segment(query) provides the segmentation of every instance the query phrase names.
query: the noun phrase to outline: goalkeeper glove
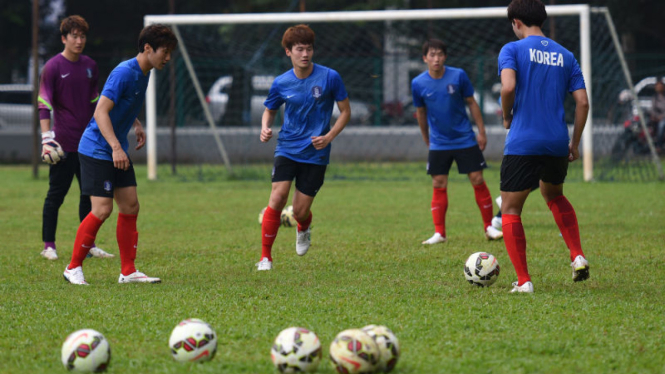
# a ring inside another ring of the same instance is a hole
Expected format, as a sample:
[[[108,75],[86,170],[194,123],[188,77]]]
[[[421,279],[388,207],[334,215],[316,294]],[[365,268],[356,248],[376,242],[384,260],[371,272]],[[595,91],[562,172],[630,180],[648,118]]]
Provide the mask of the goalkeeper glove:
[[[65,158],[65,154],[62,148],[58,142],[54,139],[55,135],[54,131],[48,131],[42,133],[42,151],[41,156],[43,161],[50,164],[57,164],[60,160]]]

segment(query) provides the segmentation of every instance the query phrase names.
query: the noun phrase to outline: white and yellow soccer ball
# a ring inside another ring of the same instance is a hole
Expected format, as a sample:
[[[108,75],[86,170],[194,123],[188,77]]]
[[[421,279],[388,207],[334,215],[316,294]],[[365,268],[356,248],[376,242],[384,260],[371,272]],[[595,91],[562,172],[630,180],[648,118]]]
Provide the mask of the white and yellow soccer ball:
[[[260,212],[258,218],[258,222],[260,226],[262,223],[263,217],[265,212],[267,208],[268,207],[264,207]]]
[[[281,217],[281,222],[282,226],[289,227],[293,227],[297,225],[297,222],[295,218],[292,205],[289,205],[282,210]]]
[[[42,144],[42,153],[41,155],[43,162],[50,164],[56,164],[65,157],[65,153],[59,143],[54,140],[47,142]]]
[[[106,371],[111,358],[111,353],[109,344],[105,337],[100,333],[92,329],[83,329],[71,333],[66,339],[62,347],[61,354],[61,360],[66,369],[72,371],[85,373],[102,372]]]
[[[322,351],[321,344],[317,336],[313,331],[299,327],[289,327],[279,333],[275,340],[271,349],[271,358],[276,368],[282,373],[315,372],[320,362],[322,355]]]
[[[210,360],[215,356],[217,345],[217,335],[210,325],[199,319],[192,318],[181,321],[174,329],[171,334],[169,341],[169,347],[173,357],[176,361],[183,362],[202,362]]]
[[[496,258],[491,254],[484,252],[477,252],[470,255],[465,264],[464,271],[465,278],[470,284],[481,287],[487,287],[493,284],[498,278],[500,271],[500,267]]]
[[[331,361],[334,368],[340,373],[354,374],[363,373],[373,373],[377,368],[380,358],[380,352],[377,343],[365,332],[359,329],[349,329],[341,332],[337,335],[331,344],[329,352]]]
[[[362,328],[361,330],[367,333],[376,342],[380,352],[380,359],[377,367],[377,371],[387,373],[392,371],[396,365],[400,355],[400,347],[398,339],[392,331],[385,326],[377,325],[369,325]]]

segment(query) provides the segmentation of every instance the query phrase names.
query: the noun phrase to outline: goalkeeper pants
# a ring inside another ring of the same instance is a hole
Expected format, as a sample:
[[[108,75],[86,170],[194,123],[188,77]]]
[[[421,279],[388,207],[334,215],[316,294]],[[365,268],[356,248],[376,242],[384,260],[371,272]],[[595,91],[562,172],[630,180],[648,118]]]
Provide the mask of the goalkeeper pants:
[[[79,159],[79,154],[76,152],[67,152],[65,158],[55,165],[49,165],[49,189],[45,200],[43,209],[42,238],[44,242],[55,242],[59,208],[62,204],[68,192],[73,180],[76,175],[80,192],[81,184],[81,173]],[[79,208],[79,218],[81,222],[88,214],[91,210],[91,204],[89,196],[80,195]]]

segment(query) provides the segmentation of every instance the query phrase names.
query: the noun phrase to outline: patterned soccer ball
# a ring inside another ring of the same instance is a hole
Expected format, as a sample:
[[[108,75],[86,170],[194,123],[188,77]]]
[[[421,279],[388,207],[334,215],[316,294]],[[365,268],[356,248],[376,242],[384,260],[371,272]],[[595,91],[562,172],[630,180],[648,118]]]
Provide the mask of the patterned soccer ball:
[[[288,205],[290,206],[285,207],[282,212],[281,215],[281,224],[286,227],[293,227],[297,225],[297,222],[295,218],[292,205]]]
[[[210,360],[214,357],[217,347],[217,335],[210,325],[199,319],[186,319],[178,324],[173,330],[169,340],[169,344],[174,360],[181,362],[202,362]]]
[[[322,356],[321,344],[316,334],[309,330],[299,327],[290,327],[279,333],[271,349],[271,358],[276,368],[282,373],[313,372],[317,369]]]
[[[399,341],[391,330],[385,326],[375,325],[369,325],[362,328],[362,330],[372,337],[377,344],[380,352],[380,359],[377,368],[379,372],[387,373],[393,370],[400,356],[400,350]]]
[[[359,329],[350,329],[342,331],[338,334],[331,344],[330,349],[330,357],[333,366],[338,372],[343,374],[372,373],[376,370],[380,359],[380,352],[377,344],[371,336]]]
[[[110,361],[111,353],[109,344],[105,337],[97,331],[90,329],[83,329],[71,333],[66,339],[62,347],[61,358],[63,364],[67,370],[86,373],[101,372],[106,371]]]
[[[260,226],[262,223],[263,218],[265,211],[267,208],[268,207],[264,207],[260,212],[258,218],[258,222]]]
[[[464,274],[466,279],[470,284],[481,287],[487,287],[493,284],[498,278],[500,271],[500,267],[495,257],[491,254],[484,252],[478,252],[473,254],[467,259],[464,270]]]

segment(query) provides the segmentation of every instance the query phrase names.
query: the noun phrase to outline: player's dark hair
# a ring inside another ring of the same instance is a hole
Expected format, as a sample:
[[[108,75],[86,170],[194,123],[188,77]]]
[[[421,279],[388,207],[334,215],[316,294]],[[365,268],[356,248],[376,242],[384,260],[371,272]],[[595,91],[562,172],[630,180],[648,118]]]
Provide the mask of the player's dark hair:
[[[315,39],[315,33],[308,25],[300,24],[295,26],[289,27],[285,32],[282,39],[282,46],[287,49],[291,50],[293,46],[298,44],[309,45],[314,45]]]
[[[441,50],[447,57],[447,45],[442,40],[436,39],[428,39],[423,43],[422,48],[422,52],[423,56],[427,55],[430,49],[439,50]]]
[[[542,27],[542,26],[547,18],[547,13],[544,5],[541,0],[512,0],[507,9],[507,14],[508,20],[512,22],[516,19],[518,19],[528,27],[535,26]]]
[[[145,27],[140,34],[138,40],[138,44],[139,52],[144,52],[145,44],[149,44],[154,51],[155,51],[161,47],[165,47],[173,51],[177,45],[177,39],[175,35],[169,27],[161,24],[155,24]]]
[[[60,31],[62,36],[66,36],[76,29],[86,35],[89,30],[89,26],[87,22],[86,22],[84,18],[78,15],[73,15],[68,17],[67,17],[62,20],[60,26]]]

